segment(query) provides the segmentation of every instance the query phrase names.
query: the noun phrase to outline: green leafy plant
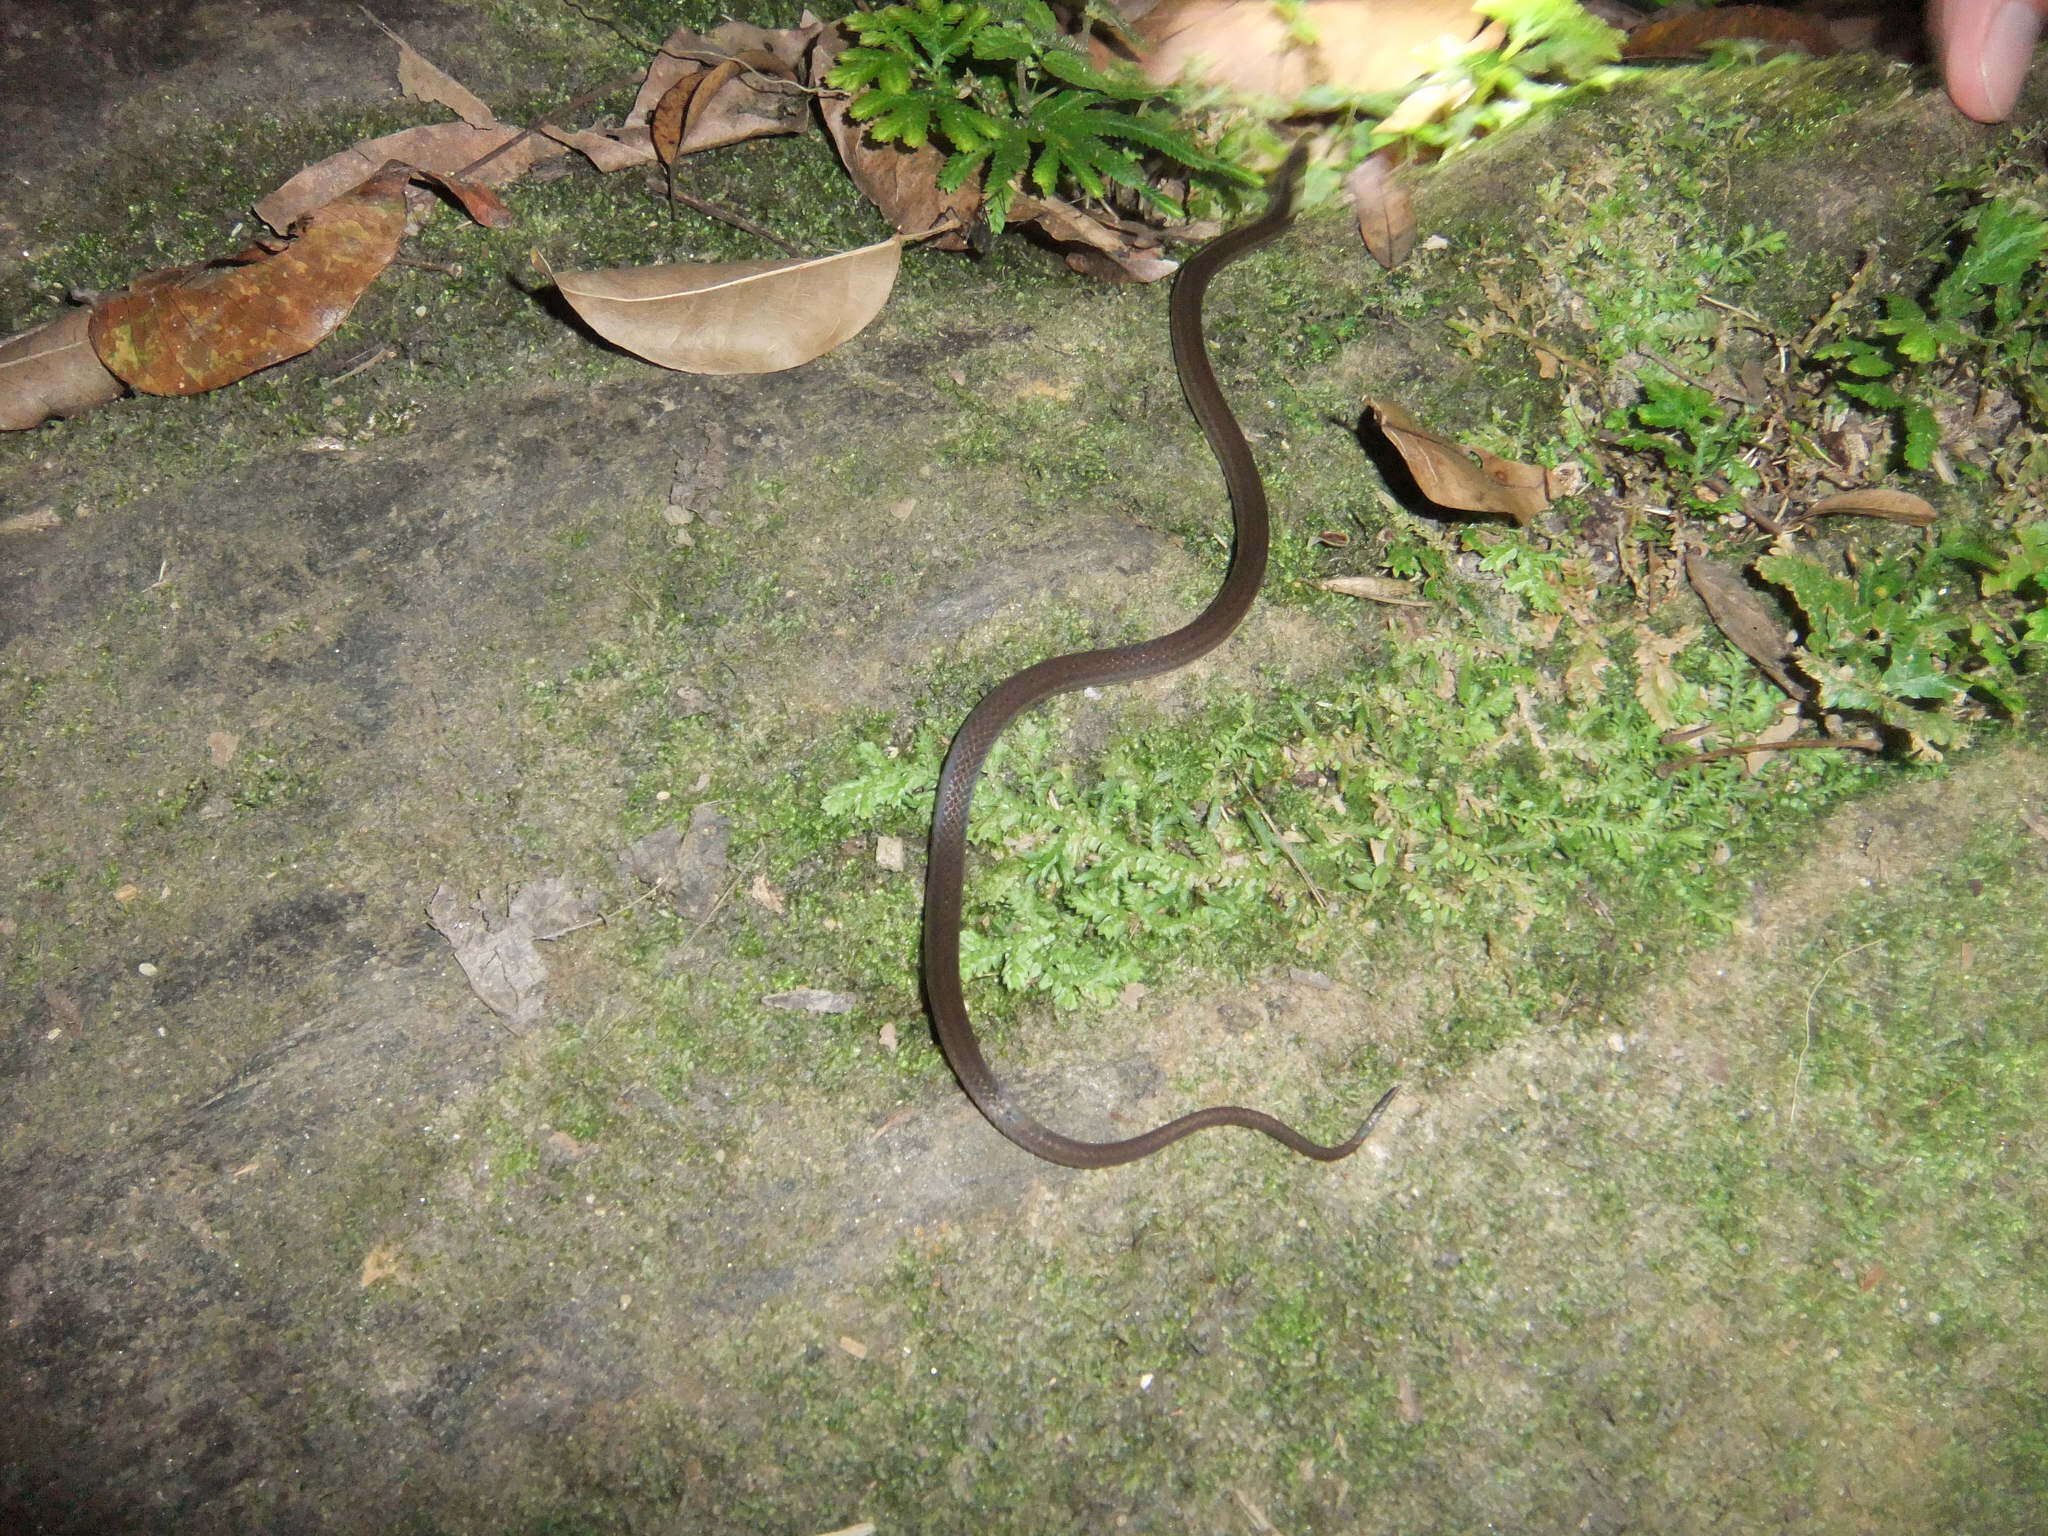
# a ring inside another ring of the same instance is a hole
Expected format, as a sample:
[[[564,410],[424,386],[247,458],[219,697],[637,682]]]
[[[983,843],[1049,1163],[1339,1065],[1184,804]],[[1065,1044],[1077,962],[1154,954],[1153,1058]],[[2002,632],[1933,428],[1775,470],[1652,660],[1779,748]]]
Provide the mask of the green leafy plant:
[[[1788,592],[1808,620],[1801,665],[1820,682],[1822,707],[1863,712],[1933,748],[1959,745],[1968,738],[1970,721],[1983,715],[1985,703],[2016,714],[2024,705],[2018,684],[2048,652],[2048,525],[2021,528],[2010,548],[2001,551],[1960,538],[1931,548],[1857,558],[1842,568],[1805,555],[1773,554],[1757,561],[1758,574]],[[1958,599],[1972,584],[1969,567],[1977,567],[1977,603]]]
[[[1064,37],[1044,0],[1024,0],[1020,16],[997,18],[988,7],[954,0],[913,0],[845,18],[859,45],[846,49],[827,78],[828,85],[854,93],[850,113],[877,140],[916,149],[937,138],[950,150],[937,179],[942,191],[955,191],[978,173],[984,175],[986,216],[998,231],[1026,181],[1044,195],[1070,183],[1097,200],[1119,185],[1159,212],[1180,218],[1183,206],[1156,187],[1139,160],[1148,151],[1215,191],[1256,186],[1259,178],[1200,146],[1173,114],[1179,97],[1128,69],[1098,70]]]
[[[1616,446],[1653,453],[1683,482],[1682,499],[1697,510],[1720,510],[1723,494],[1753,490],[1763,483],[1758,470],[1743,457],[1755,440],[1758,425],[1750,413],[1727,408],[1708,390],[1674,378],[1652,374],[1643,378],[1644,399],[1610,414],[1609,423]]]
[[[2010,391],[2038,425],[2048,424],[2048,385],[2036,373],[2048,359],[2048,222],[2037,209],[2015,199],[1999,197],[1970,210],[1955,226],[1955,234],[1968,240],[1956,262],[1927,295],[1926,302],[1899,293],[1886,297],[1884,316],[1872,322],[1867,334],[1846,336],[1815,349],[1816,359],[1837,364],[1837,389],[1854,400],[1894,416],[1900,431],[1899,456],[1913,469],[1928,469],[1940,442],[1940,428],[1934,410],[1947,374],[1968,375],[1976,385]]]

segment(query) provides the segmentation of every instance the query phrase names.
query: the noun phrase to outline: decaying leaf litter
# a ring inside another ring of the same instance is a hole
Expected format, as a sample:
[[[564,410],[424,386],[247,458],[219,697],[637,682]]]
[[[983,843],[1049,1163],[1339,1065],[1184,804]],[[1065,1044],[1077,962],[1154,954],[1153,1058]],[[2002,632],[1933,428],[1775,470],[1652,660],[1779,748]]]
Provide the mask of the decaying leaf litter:
[[[1408,1412],[1395,1415],[1404,1422],[1411,1417],[1420,1417],[1424,1422],[1415,1429],[1442,1422],[1447,1396],[1445,1385],[1426,1373],[1406,1372],[1410,1390],[1400,1396],[1408,1405]],[[896,1346],[887,1329],[868,1316],[830,1329],[823,1338],[826,1349],[851,1357],[853,1353],[842,1348],[834,1350],[833,1339],[841,1336],[861,1340],[870,1360],[886,1357]],[[543,1144],[554,1149],[542,1155],[565,1168],[589,1166],[593,1146],[601,1146],[604,1138],[587,1136],[579,1129],[577,1135],[561,1132],[561,1141],[546,1137]],[[1290,1509],[1296,1509],[1296,1523],[1302,1519],[1292,1499],[1300,1497],[1282,1492],[1276,1499],[1274,1490],[1258,1481],[1247,1484],[1244,1497],[1285,1524]],[[1494,1087],[1498,1097],[1511,1098],[1523,1093],[1519,1080],[1505,1079]],[[1469,425],[1454,414],[1444,413],[1440,406],[1428,414],[1448,427]],[[1155,1392],[1171,1387],[1174,1372],[1160,1372],[1149,1390]],[[649,1303],[646,1287],[635,1285],[634,1308],[645,1308]],[[365,1246],[355,1251],[359,1258],[384,1251],[383,1246]],[[1329,1467],[1331,1455],[1341,1459],[1344,1453],[1333,1449],[1324,1453],[1322,1466]],[[1355,1447],[1360,1444],[1361,1430],[1351,1425],[1350,1442]],[[807,1528],[820,1529],[837,1522],[820,1519]],[[1232,1494],[1224,1496],[1226,1508],[1240,1508]],[[383,1279],[371,1291],[392,1294]],[[1496,447],[1506,446],[1489,435],[1483,439]],[[346,1277],[352,1286],[357,1282],[353,1268]],[[1644,579],[1657,579],[1655,572],[1645,571]],[[416,1274],[419,1266],[416,1259],[409,1267]],[[1890,1298],[1888,1286],[1878,1294]],[[1856,1273],[1864,1273],[1868,1265],[1860,1265]],[[1548,1084],[1549,1080],[1539,1074],[1537,1080]],[[1900,1264],[1896,1256],[1891,1256],[1894,1267]],[[244,1175],[243,1184],[256,1175]]]

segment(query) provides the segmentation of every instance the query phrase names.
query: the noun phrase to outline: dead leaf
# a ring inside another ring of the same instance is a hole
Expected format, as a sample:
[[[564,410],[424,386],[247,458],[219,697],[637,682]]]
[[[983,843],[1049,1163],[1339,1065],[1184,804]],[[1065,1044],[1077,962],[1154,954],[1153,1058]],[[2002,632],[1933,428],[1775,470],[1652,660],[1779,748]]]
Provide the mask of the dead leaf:
[[[1787,670],[1796,653],[1783,618],[1734,571],[1705,558],[1695,550],[1687,550],[1684,559],[1685,575],[1718,628],[1779,687],[1794,699],[1805,700],[1812,691]]]
[[[596,905],[574,891],[566,880],[551,878],[531,883],[514,894],[503,918],[494,918],[481,898],[466,902],[443,884],[426,907],[431,925],[448,941],[473,991],[492,1011],[517,1026],[526,1027],[539,1020],[544,1010],[545,965],[536,947],[536,940],[552,937],[595,916]]]
[[[1467,0],[1308,0],[1298,7],[1298,29],[1268,0],[1164,0],[1131,24],[1131,33],[1145,49],[1140,65],[1149,78],[1166,84],[1186,76],[1241,92],[1291,99],[1316,84],[1334,84],[1362,92],[1392,91],[1430,72],[1442,52],[1472,45],[1485,25]]]
[[[557,287],[583,320],[607,340],[664,367],[701,374],[751,374],[775,372],[807,363],[849,340],[871,322],[889,296],[900,265],[901,240],[893,238],[874,245],[819,258],[566,272],[555,276]]]
[[[845,1353],[857,1360],[866,1360],[869,1348],[861,1341],[849,1336],[841,1336],[838,1340],[838,1347]]]
[[[727,855],[732,827],[716,803],[704,802],[692,810],[687,832],[672,823],[644,836],[619,854],[620,869],[631,879],[667,890],[672,909],[680,916],[695,923],[705,921],[714,910],[729,869]]]
[[[394,257],[406,223],[405,190],[416,168],[394,163],[301,220],[296,238],[276,252],[254,251],[227,263],[149,274],[94,309],[90,324],[91,343],[108,370],[138,390],[158,395],[189,395],[215,389],[302,353],[321,342],[347,317],[357,300]],[[481,188],[469,189],[486,213],[503,206]]]
[[[520,178],[537,164],[564,154],[563,146],[538,133],[528,134],[514,124],[478,129],[464,123],[438,123],[415,127],[363,142],[304,169],[256,204],[254,212],[272,229],[283,234],[301,217],[363,183],[389,162],[401,162],[422,172],[456,177],[494,151],[504,150],[464,178],[468,184],[501,187]]]
[[[1383,148],[1360,163],[1346,178],[1346,190],[1351,199],[1360,235],[1370,254],[1385,270],[1397,267],[1411,255],[1418,236],[1412,198],[1405,185],[1396,178],[1391,152]]]
[[[764,909],[779,915],[786,915],[787,905],[784,896],[763,874],[756,874],[748,890],[748,898]]]
[[[219,730],[209,733],[207,740],[210,760],[216,768],[225,768],[231,764],[239,748],[239,736],[234,733]]]
[[[967,231],[980,215],[983,201],[982,182],[977,174],[952,193],[940,192],[935,180],[947,157],[931,141],[914,151],[896,143],[882,144],[869,138],[863,125],[850,121],[845,97],[820,96],[818,110],[828,135],[855,186],[903,236],[931,230],[951,216],[961,227],[933,238],[936,248],[958,252],[971,248]]]
[[[704,35],[681,26],[666,39],[651,64],[624,123],[630,126],[648,126],[660,102],[682,78],[730,59],[742,59],[755,72],[794,82],[806,78],[805,61],[824,29],[824,24],[813,20],[798,28],[770,29],[739,21],[727,21]],[[814,61],[808,72],[810,85],[818,84],[824,71]]]
[[[1929,526],[1937,520],[1936,509],[1923,498],[1909,493],[1870,487],[1829,496],[1811,506],[1805,514],[1808,519],[1832,515],[1856,515],[1873,517],[1918,526]]]
[[[1154,282],[1177,271],[1179,263],[1159,254],[1153,235],[1136,238],[1055,197],[1019,193],[1010,204],[1009,223],[1035,225],[1056,244],[1064,248],[1063,255],[1070,268],[1088,275],[1123,281]]]
[[[363,1258],[360,1271],[359,1287],[366,1288],[398,1274],[400,1266],[401,1252],[394,1244],[378,1244],[370,1249]]]
[[[459,82],[414,50],[403,38],[385,28],[400,50],[398,77],[402,93],[411,99],[447,107],[472,128],[488,128],[496,125],[497,120],[491,108]]]
[[[1319,580],[1316,584],[1320,589],[1394,606],[1425,608],[1431,606],[1427,601],[1417,598],[1410,582],[1391,578],[1364,576],[1339,576]]]
[[[1506,514],[1524,529],[1551,504],[1551,476],[1543,467],[1502,459],[1482,449],[1470,448],[1428,432],[1401,407],[1390,401],[1370,400],[1366,403],[1377,424],[1400,454],[1422,494],[1437,505],[1451,509]]]
[[[1766,55],[1801,50],[1815,57],[1831,56],[1839,50],[1834,37],[1823,22],[1779,7],[1759,5],[1728,5],[1659,17],[1631,31],[1621,53],[1627,60],[1704,58],[1713,42],[1751,41],[1763,44]]]
[[[1800,731],[1801,721],[1797,703],[1788,699],[1773,722],[1753,739],[1756,745],[1769,745],[1792,740]],[[1742,771],[1746,777],[1754,777],[1781,753],[1758,751],[1741,754]]]
[[[839,1015],[851,1012],[859,1004],[856,995],[815,988],[796,988],[765,995],[760,1000],[763,1006],[780,1010],[797,1011],[826,1015]]]
[[[75,415],[120,397],[127,389],[100,361],[89,340],[91,310],[73,309],[42,325],[0,341],[0,430],[26,430],[50,419]]]

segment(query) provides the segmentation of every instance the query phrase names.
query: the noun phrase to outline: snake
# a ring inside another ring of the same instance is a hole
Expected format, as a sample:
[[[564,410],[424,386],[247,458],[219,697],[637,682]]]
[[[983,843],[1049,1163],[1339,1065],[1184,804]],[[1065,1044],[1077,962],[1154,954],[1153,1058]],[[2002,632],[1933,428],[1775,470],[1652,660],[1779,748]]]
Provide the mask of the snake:
[[[992,1126],[1020,1148],[1050,1162],[1076,1168],[1108,1168],[1146,1157],[1194,1132],[1224,1125],[1259,1131],[1307,1158],[1333,1163],[1360,1147],[1399,1089],[1387,1090],[1352,1137],[1333,1144],[1320,1144],[1271,1114],[1231,1104],[1201,1108],[1127,1139],[1099,1142],[1075,1139],[1047,1128],[1014,1100],[987,1064],[967,1008],[959,961],[969,815],[975,784],[1000,735],[1020,714],[1061,693],[1154,677],[1181,668],[1222,645],[1248,613],[1263,583],[1270,544],[1268,501],[1255,458],[1214,376],[1203,329],[1203,301],[1217,272],[1278,236],[1292,223],[1305,150],[1298,144],[1269,182],[1268,206],[1257,218],[1210,241],[1183,265],[1176,278],[1169,306],[1170,347],[1185,399],[1220,467],[1233,511],[1234,541],[1226,574],[1215,595],[1193,620],[1163,637],[1042,660],[997,684],[969,712],[952,742],[937,785],[927,861],[922,952],[924,984],[935,1036],[961,1087]]]

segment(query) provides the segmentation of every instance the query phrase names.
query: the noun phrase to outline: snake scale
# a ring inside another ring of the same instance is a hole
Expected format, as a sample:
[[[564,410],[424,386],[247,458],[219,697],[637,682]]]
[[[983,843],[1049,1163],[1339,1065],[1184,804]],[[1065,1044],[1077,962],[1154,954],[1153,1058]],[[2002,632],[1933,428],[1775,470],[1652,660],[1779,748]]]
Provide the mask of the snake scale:
[[[1128,1139],[1100,1143],[1073,1139],[1047,1128],[1017,1105],[987,1065],[967,1010],[960,971],[960,935],[969,812],[975,783],[998,737],[1013,720],[1042,701],[1060,693],[1156,676],[1186,665],[1224,643],[1248,612],[1264,579],[1270,540],[1265,488],[1248,444],[1215,379],[1204,341],[1202,303],[1211,281],[1222,268],[1279,235],[1291,223],[1304,152],[1298,145],[1273,179],[1267,208],[1257,219],[1212,241],[1189,260],[1176,279],[1168,312],[1172,354],[1185,397],[1222,470],[1233,510],[1235,538],[1227,574],[1214,598],[1192,621],[1162,638],[1043,660],[998,684],[970,712],[953,741],[939,780],[928,856],[923,937],[924,980],[936,1036],[960,1084],[992,1125],[1021,1148],[1051,1162],[1078,1168],[1110,1167],[1142,1158],[1198,1130],[1232,1125],[1262,1132],[1308,1158],[1331,1162],[1346,1157],[1362,1143],[1397,1090],[1389,1089],[1351,1138],[1335,1144],[1318,1144],[1269,1113],[1231,1105],[1202,1108]]]

